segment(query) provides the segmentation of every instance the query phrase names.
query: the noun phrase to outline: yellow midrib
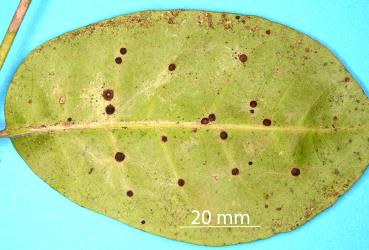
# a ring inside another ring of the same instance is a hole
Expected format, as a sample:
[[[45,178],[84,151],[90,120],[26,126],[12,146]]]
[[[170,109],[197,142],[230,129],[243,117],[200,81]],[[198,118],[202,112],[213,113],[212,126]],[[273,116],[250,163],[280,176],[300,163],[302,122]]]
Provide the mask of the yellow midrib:
[[[114,129],[121,128],[144,129],[167,128],[190,129],[196,128],[199,129],[224,130],[240,130],[249,131],[253,130],[258,131],[276,131],[301,132],[308,132],[312,131],[324,133],[328,133],[334,131],[351,130],[366,129],[368,128],[363,126],[352,128],[315,128],[299,126],[288,126],[280,127],[273,125],[269,126],[257,125],[235,124],[230,124],[228,123],[222,124],[214,122],[204,125],[197,122],[181,122],[165,121],[159,120],[161,121],[139,121],[117,122],[93,122],[88,124],[78,123],[52,125],[36,127],[26,127],[8,130],[8,137],[16,137],[30,135],[28,134],[54,132],[74,130],[93,129]]]

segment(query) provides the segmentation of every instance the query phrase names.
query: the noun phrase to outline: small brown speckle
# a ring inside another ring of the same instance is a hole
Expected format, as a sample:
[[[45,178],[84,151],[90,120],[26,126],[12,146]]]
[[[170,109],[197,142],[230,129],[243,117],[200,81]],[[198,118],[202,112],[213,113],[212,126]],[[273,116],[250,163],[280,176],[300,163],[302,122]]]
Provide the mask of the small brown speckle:
[[[28,99],[27,103],[30,104],[32,104],[32,99]]]
[[[350,77],[345,77],[344,80],[345,82],[349,82],[350,81]]]
[[[255,108],[257,106],[257,102],[255,100],[251,100],[253,101],[250,101],[249,105],[251,106],[249,107]]]
[[[142,225],[146,223],[145,220],[142,220],[141,223]]]
[[[196,133],[197,132],[197,128],[192,128],[192,132]]]
[[[66,119],[68,120],[66,121],[71,122],[72,120],[72,118],[70,117]]]
[[[253,163],[252,161],[249,161],[248,164],[249,165],[251,166]]]
[[[263,125],[266,126],[270,126],[272,122],[270,119],[264,119],[263,121]]]
[[[125,48],[121,48],[120,51],[121,54],[123,55],[127,53],[127,49]]]
[[[176,65],[172,63],[172,64],[169,65],[168,68],[169,71],[174,71],[176,69]]]
[[[90,168],[89,172],[87,173],[90,174],[93,172],[94,168]]]
[[[252,109],[250,111],[250,113],[254,114],[252,113],[256,112]]]
[[[102,95],[105,100],[109,101],[113,99],[114,95],[114,91],[110,89],[107,89],[103,91]]]
[[[233,174],[231,175],[235,175],[234,176],[239,174],[239,169],[237,168],[233,168],[231,172]]]
[[[300,174],[300,170],[297,168],[292,168],[291,170],[291,174],[294,176],[299,176]]]
[[[161,136],[161,141],[163,142],[167,142],[168,139],[167,136],[163,136],[165,135]]]
[[[271,29],[270,31],[269,29],[264,32],[268,35],[272,34],[271,33]]]
[[[220,137],[222,140],[226,140],[228,137],[228,135],[226,131],[221,131],[220,133]]]
[[[184,186],[185,182],[183,179],[178,179],[177,183],[180,187]]]
[[[115,155],[115,160],[118,162],[122,162],[125,158],[125,154],[121,152],[117,152]]]
[[[209,123],[209,119],[206,117],[205,117],[201,119],[201,124],[205,125]]]
[[[240,16],[239,17],[238,15],[234,17],[238,20],[240,19]]]
[[[209,121],[211,121],[211,122],[216,120],[216,118],[215,114],[212,113],[211,115],[210,113],[208,117]]]
[[[116,64],[121,64],[122,62],[122,58],[120,57],[116,57],[115,60]]]
[[[263,207],[268,208],[269,207],[268,204],[264,204],[266,205]]]
[[[128,190],[126,194],[127,194],[128,197],[132,197],[134,193],[133,192],[132,190]]]
[[[248,60],[246,59],[248,59],[246,54],[240,54],[238,57],[241,62],[244,63]]]
[[[109,104],[110,105],[106,106],[105,110],[106,114],[111,115],[115,112],[115,107],[113,105]]]
[[[65,98],[66,100],[65,96],[61,96],[59,99],[59,104],[64,104],[65,102]]]

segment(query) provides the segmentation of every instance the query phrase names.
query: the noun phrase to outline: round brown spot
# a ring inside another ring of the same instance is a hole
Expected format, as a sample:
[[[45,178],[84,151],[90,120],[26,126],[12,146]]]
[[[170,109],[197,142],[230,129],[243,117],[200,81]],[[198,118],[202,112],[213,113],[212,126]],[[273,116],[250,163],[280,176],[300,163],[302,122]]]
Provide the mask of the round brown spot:
[[[161,136],[161,141],[163,142],[167,142],[168,139],[167,136],[163,136],[165,135]]]
[[[125,158],[125,154],[121,152],[117,152],[115,155],[115,160],[118,162],[122,162]]]
[[[246,54],[240,54],[239,56],[239,60],[243,63],[245,63],[247,60],[248,59]]]
[[[226,140],[228,137],[228,135],[226,131],[221,131],[220,133],[220,137],[222,140]]]
[[[269,29],[265,31],[267,35],[270,35],[271,33],[271,29],[270,31]]]
[[[132,190],[128,190],[126,194],[127,194],[128,197],[132,197],[134,193],[133,192]]]
[[[141,224],[145,224],[146,223],[144,219],[143,221],[142,219]]]
[[[127,49],[125,48],[121,48],[120,51],[121,54],[123,55],[127,53]]]
[[[234,175],[238,175],[239,173],[239,169],[237,168],[233,168],[231,172],[233,176]]]
[[[169,65],[168,68],[169,71],[174,71],[176,69],[176,65],[172,63],[172,64]]]
[[[201,124],[204,124],[205,125],[209,123],[209,119],[206,117],[205,117],[201,119]]]
[[[66,121],[71,122],[72,120],[72,118],[70,117],[66,119],[68,120]]]
[[[106,114],[111,115],[115,112],[115,107],[113,105],[109,104],[108,107],[107,105],[105,109],[106,113]]]
[[[238,20],[240,19],[240,16],[239,17],[238,15],[234,17]]]
[[[122,58],[121,57],[117,57],[116,56],[115,61],[117,64],[121,64],[122,62]]]
[[[300,170],[297,168],[292,168],[291,170],[291,174],[294,176],[299,176],[300,174]]]
[[[252,109],[250,111],[250,113],[254,114],[252,113],[256,112]]]
[[[182,187],[183,185],[184,187],[185,181],[182,179],[178,179],[178,182],[177,180],[178,185]]]
[[[270,126],[272,122],[270,119],[264,119],[263,121],[263,125],[266,126]]]
[[[209,121],[211,121],[211,122],[216,120],[216,118],[215,114],[212,113],[211,115],[210,113],[208,117]]]
[[[32,99],[28,99],[27,103],[30,104],[32,104]]]
[[[255,108],[257,106],[257,102],[255,100],[251,100],[253,101],[250,101],[249,105],[251,106],[249,107]]]
[[[345,82],[349,82],[350,81],[350,77],[345,77],[344,80]]]
[[[197,132],[197,128],[192,128],[192,132],[196,133]]]
[[[107,89],[103,91],[102,95],[105,100],[109,101],[113,99],[114,95],[114,91],[110,89]]]
[[[269,207],[268,204],[265,204],[265,208],[268,208]]]
[[[249,161],[248,164],[249,165],[251,166],[253,163],[252,161]]]

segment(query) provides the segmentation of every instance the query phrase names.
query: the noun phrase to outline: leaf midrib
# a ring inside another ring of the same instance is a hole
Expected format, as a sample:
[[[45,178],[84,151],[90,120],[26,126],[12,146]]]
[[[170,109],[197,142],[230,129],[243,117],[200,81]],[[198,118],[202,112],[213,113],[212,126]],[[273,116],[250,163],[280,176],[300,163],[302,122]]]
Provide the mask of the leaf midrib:
[[[223,123],[210,123],[205,125],[198,122],[178,122],[158,120],[156,121],[131,121],[111,122],[107,121],[103,122],[77,123],[66,124],[68,123],[54,125],[34,127],[24,127],[13,129],[8,129],[7,131],[8,137],[19,137],[34,134],[57,132],[66,132],[75,130],[94,129],[117,129],[121,128],[142,129],[164,129],[168,128],[175,129],[191,129],[195,128],[199,129],[222,130],[257,131],[281,131],[297,133],[313,132],[326,133],[341,131],[347,131],[364,129],[368,129],[368,126],[363,126],[343,128],[334,128],[318,127],[318,128],[302,126],[277,126],[273,125],[269,126],[257,125]]]

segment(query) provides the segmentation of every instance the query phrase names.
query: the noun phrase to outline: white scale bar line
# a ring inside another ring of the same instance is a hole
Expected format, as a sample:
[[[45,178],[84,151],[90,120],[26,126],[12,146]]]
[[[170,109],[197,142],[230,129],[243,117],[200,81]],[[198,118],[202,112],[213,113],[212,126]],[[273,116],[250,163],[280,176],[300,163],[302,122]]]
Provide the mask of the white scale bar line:
[[[202,225],[198,226],[192,225],[194,226],[182,226],[179,228],[233,228],[231,227],[236,228],[259,228],[262,226],[254,225],[238,226],[237,225],[233,226],[227,225],[220,225],[214,226],[208,225],[210,226]]]

